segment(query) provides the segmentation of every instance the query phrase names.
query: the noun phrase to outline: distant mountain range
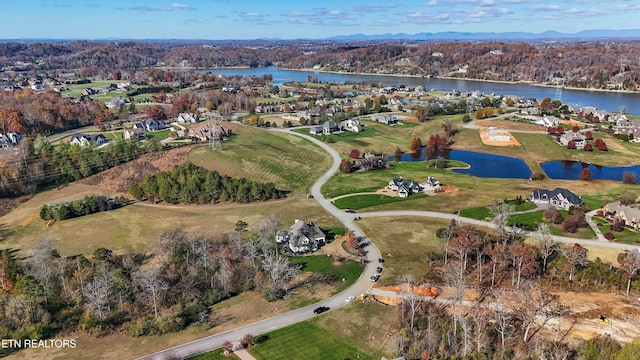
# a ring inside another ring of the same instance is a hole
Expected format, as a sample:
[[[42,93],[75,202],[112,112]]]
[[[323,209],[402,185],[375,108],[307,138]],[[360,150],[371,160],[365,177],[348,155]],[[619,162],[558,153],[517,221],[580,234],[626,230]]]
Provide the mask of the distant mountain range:
[[[601,30],[587,30],[575,33],[563,33],[555,31],[547,31],[540,33],[516,32],[445,32],[429,33],[431,32],[412,34],[401,33],[391,34],[392,33],[373,35],[357,34],[331,37],[326,40],[344,41],[365,40],[443,40],[451,41],[458,40],[578,40],[601,39],[613,38],[640,39],[640,29],[620,30],[611,30],[603,29]]]

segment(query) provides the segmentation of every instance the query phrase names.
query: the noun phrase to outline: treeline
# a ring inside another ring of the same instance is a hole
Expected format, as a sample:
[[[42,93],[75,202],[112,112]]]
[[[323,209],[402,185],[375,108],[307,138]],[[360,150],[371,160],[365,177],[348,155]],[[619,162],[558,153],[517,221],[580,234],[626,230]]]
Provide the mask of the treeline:
[[[84,216],[99,212],[114,210],[129,204],[129,200],[125,197],[119,196],[114,199],[108,198],[105,196],[86,196],[82,199],[59,204],[45,205],[42,206],[39,213],[42,220],[62,220]]]
[[[0,165],[0,196],[15,196],[35,192],[44,187],[56,186],[69,183],[89,176],[118,165],[137,159],[140,155],[161,150],[163,146],[156,140],[150,139],[142,143],[122,140],[114,141],[108,146],[101,149],[90,147],[81,147],[65,142],[55,147],[45,140],[37,144],[27,141],[23,142],[17,153],[4,155],[4,161]]]
[[[108,120],[112,117],[104,102],[98,101],[77,102],[54,91],[47,91],[36,93],[28,89],[10,92],[0,90],[0,132],[16,131],[25,135],[48,134],[89,125],[98,124]]]
[[[175,204],[180,203],[189,204],[193,203],[204,204],[228,201],[244,203],[281,198],[285,195],[283,191],[277,189],[273,183],[260,183],[248,180],[244,178],[237,179],[227,176],[221,175],[216,171],[210,171],[191,163],[176,165],[169,171],[147,176],[141,184],[132,184],[129,188],[129,193],[137,199],[149,198],[155,200],[159,199],[168,203]]]
[[[63,333],[79,331],[101,335],[116,331],[131,336],[153,335],[179,331],[192,324],[206,324],[216,327],[216,319],[210,307],[220,301],[245,291],[256,290],[272,301],[285,294],[292,278],[299,273],[298,267],[291,265],[286,257],[276,256],[273,251],[273,235],[280,224],[279,216],[268,216],[255,226],[265,226],[266,232],[246,240],[237,231],[214,238],[200,237],[181,228],[164,232],[145,253],[126,252],[120,255],[107,248],[97,248],[91,256],[62,256],[56,248],[54,239],[46,237],[24,252],[28,255],[23,259],[16,258],[13,251],[5,250],[0,253],[0,331],[7,339],[47,339]]]

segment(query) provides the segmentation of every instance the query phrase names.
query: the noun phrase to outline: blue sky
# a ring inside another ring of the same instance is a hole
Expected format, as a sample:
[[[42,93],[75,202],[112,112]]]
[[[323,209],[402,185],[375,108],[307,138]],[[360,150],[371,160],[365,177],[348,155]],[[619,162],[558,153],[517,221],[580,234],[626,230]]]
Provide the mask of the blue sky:
[[[478,32],[497,32],[520,31],[538,33],[548,30],[573,33],[583,30],[604,29],[622,30],[640,28],[635,19],[640,18],[640,3],[636,0],[438,0],[385,1],[367,0],[282,1],[278,0],[45,0],[2,0],[0,7],[2,15],[0,38],[62,38],[85,39],[121,38],[140,39],[196,39],[319,38],[360,33],[367,34],[436,32],[451,31]]]

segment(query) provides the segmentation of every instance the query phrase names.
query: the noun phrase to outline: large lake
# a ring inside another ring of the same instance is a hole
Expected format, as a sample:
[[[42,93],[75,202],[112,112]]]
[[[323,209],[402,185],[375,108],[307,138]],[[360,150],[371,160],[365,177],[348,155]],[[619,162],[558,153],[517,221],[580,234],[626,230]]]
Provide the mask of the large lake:
[[[271,66],[266,68],[228,69],[220,69],[202,70],[202,72],[210,72],[218,74],[249,76],[259,76],[271,74],[274,80],[274,85],[279,85],[291,81],[306,81],[309,74],[322,82],[342,84],[347,83],[380,84],[391,86],[405,85],[414,86],[421,85],[428,89],[447,91],[454,89],[473,91],[477,90],[490,94],[510,95],[541,99],[548,97],[556,99],[556,89],[551,87],[545,87],[522,84],[499,83],[469,80],[432,78],[408,77],[326,73],[321,72],[281,70]],[[640,114],[640,94],[622,93],[564,89],[562,95],[562,103],[581,106],[592,106],[609,111],[619,111],[623,106],[630,114]]]

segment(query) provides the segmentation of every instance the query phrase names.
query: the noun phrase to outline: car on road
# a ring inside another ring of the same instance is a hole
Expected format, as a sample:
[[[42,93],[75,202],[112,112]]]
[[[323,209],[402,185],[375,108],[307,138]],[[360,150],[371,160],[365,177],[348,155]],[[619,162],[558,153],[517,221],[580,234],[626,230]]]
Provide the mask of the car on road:
[[[354,221],[357,221],[363,219],[359,216],[355,216],[357,217],[354,217]]]
[[[352,301],[355,300],[356,297],[354,296],[350,296],[345,299],[345,300],[347,303]]]
[[[329,310],[330,308],[326,306],[321,306],[313,310],[314,314],[320,314],[325,312]]]
[[[381,267],[377,267],[376,269],[377,273],[381,273],[383,270],[383,268]]]
[[[380,274],[375,274],[370,277],[370,281],[374,282],[378,280],[380,278]]]
[[[380,263],[384,263],[384,259],[382,258],[378,258],[378,262]]]
[[[356,213],[356,210],[352,209],[346,209],[345,212],[350,213]]]

